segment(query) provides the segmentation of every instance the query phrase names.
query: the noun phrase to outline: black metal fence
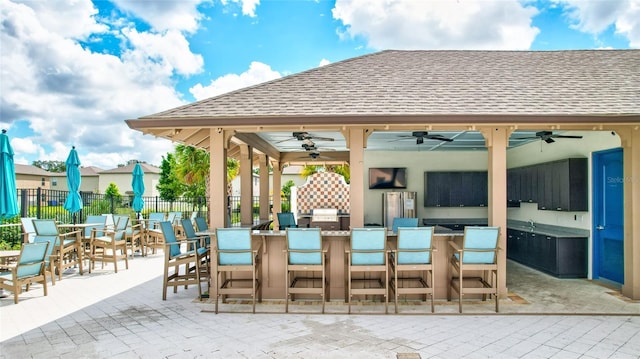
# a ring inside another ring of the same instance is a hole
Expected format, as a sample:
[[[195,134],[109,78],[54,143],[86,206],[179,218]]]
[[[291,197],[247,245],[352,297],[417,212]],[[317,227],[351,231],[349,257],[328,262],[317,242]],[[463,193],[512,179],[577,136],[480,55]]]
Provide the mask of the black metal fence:
[[[108,213],[119,214],[126,214],[134,218],[136,214],[131,207],[133,196],[126,195],[116,198],[89,192],[81,192],[83,203],[83,209],[75,214],[71,214],[63,208],[69,192],[58,190],[39,189],[18,189],[18,201],[20,209],[20,214],[13,218],[1,220],[3,224],[20,224],[20,217],[34,217],[40,219],[53,219],[62,223],[83,223],[88,215],[99,215]],[[198,216],[208,218],[209,200],[205,197],[188,198],[184,197],[179,198],[172,202],[166,201],[157,196],[146,196],[142,198],[145,204],[141,214],[147,219],[150,212],[182,212],[183,217],[189,217],[194,210]],[[16,225],[2,228],[0,232],[0,249],[15,248],[21,242],[22,230],[20,226]],[[227,206],[227,218],[230,226],[239,225],[240,221],[240,196],[229,196]],[[253,221],[256,225],[260,221],[259,214],[259,197],[253,196]],[[283,208],[289,208],[287,201],[283,199]]]
[[[21,217],[31,217],[53,219],[64,223],[81,222],[89,215],[98,215],[107,213],[136,215],[131,206],[134,196],[125,196],[115,197],[89,192],[80,192],[83,202],[83,210],[73,215],[66,211],[63,207],[69,193],[68,191],[39,189],[22,189],[18,191],[18,198]],[[171,211],[189,213],[197,211],[199,216],[207,216],[207,205],[208,201],[206,197],[189,198],[183,197],[171,202],[163,200],[159,197],[148,196],[143,198],[145,204],[141,214],[146,217],[149,212],[167,212]]]

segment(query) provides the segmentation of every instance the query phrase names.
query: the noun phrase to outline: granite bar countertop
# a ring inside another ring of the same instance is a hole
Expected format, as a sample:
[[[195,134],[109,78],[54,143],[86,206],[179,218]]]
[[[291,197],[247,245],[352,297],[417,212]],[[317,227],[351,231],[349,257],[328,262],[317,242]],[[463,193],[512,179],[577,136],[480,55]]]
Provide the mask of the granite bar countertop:
[[[430,225],[453,224],[459,224],[474,225],[485,226],[489,223],[487,218],[423,218],[422,221],[423,225],[427,225],[432,226]]]
[[[525,221],[512,220],[508,220],[507,225],[508,229],[512,229],[544,235],[547,235],[561,238],[562,237],[568,238],[577,237],[588,237],[591,231],[583,229],[559,226],[545,224],[535,223],[533,229],[531,227],[529,223]]]

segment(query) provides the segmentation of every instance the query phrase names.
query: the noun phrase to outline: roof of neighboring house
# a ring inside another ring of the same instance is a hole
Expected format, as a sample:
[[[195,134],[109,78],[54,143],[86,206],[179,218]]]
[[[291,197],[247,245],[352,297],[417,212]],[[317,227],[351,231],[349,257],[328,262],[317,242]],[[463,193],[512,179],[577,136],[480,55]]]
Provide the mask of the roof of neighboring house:
[[[29,165],[15,164],[15,169],[16,175],[20,174],[21,175],[26,175],[45,176],[49,177],[50,176],[54,176],[58,174],[56,173],[50,172],[42,169],[38,167],[31,165]]]
[[[440,123],[460,120],[460,116],[477,117],[479,122],[488,120],[482,115],[505,116],[504,122],[511,122],[508,115],[545,116],[616,116],[616,122],[637,121],[640,109],[640,50],[504,51],[406,51],[388,50],[342,61],[154,114],[127,121],[133,128],[145,128],[144,120],[181,120],[187,127],[204,121],[209,125],[228,125],[230,120],[239,125],[253,123],[274,124],[303,119],[309,124],[334,123],[358,123],[366,116],[369,123],[378,117],[400,116],[404,120],[413,116],[437,116]],[[575,121],[585,122],[588,118],[581,117]]]
[[[86,176],[99,176],[99,173],[105,170],[102,169],[94,166],[89,166],[87,167],[82,167],[80,168],[81,176],[85,177]]]
[[[86,167],[81,167],[80,169],[81,177],[91,177],[93,176],[98,177],[100,172],[104,171],[102,169],[94,166],[88,166]],[[66,177],[66,172],[63,172],[59,173],[52,173],[51,176],[54,177]]]
[[[125,166],[114,168],[113,169],[100,171],[101,174],[105,174],[124,173],[131,174],[135,166],[135,163],[131,163]],[[140,163],[142,169],[145,174],[149,173],[153,173],[157,174],[161,173],[161,169],[157,167],[144,163]]]

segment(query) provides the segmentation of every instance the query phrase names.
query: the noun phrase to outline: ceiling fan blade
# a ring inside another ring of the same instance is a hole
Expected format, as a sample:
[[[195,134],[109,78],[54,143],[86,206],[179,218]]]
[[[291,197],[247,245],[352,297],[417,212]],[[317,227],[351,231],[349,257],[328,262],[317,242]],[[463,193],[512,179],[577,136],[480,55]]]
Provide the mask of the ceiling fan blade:
[[[524,137],[514,138],[514,140],[526,140],[535,139],[539,139],[541,138],[537,136],[533,136],[531,137]]]
[[[453,139],[447,138],[440,135],[427,135],[426,137],[427,139],[431,139],[443,141],[450,142],[454,141]]]
[[[336,140],[334,138],[322,137],[313,136],[309,136],[310,139],[313,139],[319,141],[332,141]]]
[[[566,135],[553,135],[550,137],[557,138],[569,138],[580,139],[584,137],[582,136]]]
[[[543,140],[547,143],[552,143],[556,142],[550,137],[546,137],[548,138],[543,138]]]

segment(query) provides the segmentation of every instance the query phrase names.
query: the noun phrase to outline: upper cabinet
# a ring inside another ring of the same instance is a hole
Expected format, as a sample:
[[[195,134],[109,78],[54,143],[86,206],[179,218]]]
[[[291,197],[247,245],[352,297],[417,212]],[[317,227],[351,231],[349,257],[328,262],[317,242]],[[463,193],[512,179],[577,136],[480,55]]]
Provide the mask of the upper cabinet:
[[[543,210],[570,211],[588,211],[588,160],[584,158],[570,158],[561,160],[524,167],[509,169],[507,176],[507,195],[508,205],[512,206],[524,202],[538,203],[538,209]]]
[[[425,207],[482,207],[487,206],[488,200],[488,188],[487,171],[443,171],[434,172],[430,171],[425,173],[425,193],[424,203]]]

